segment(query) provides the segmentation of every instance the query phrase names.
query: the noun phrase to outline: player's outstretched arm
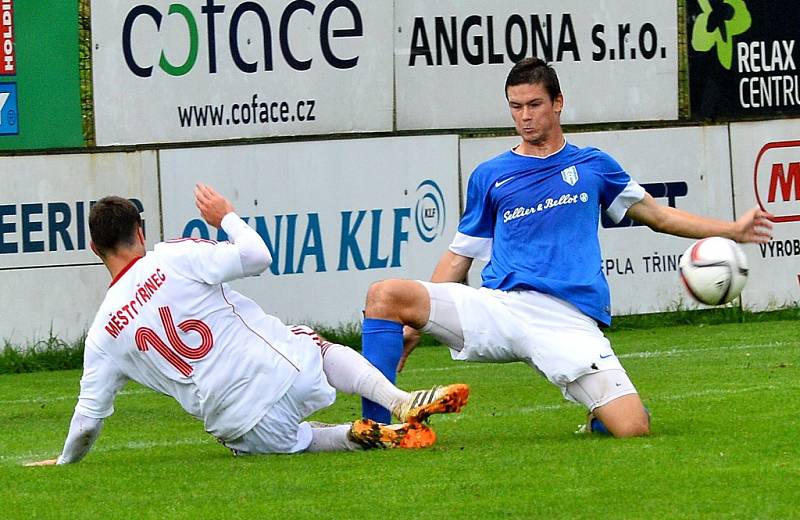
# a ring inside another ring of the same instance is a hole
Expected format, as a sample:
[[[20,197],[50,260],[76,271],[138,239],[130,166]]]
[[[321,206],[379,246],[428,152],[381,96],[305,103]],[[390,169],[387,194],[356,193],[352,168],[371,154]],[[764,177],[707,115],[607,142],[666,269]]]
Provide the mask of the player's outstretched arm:
[[[646,225],[655,231],[688,238],[704,238],[712,236],[721,236],[742,243],[764,243],[770,240],[773,225],[770,219],[772,215],[758,208],[751,209],[735,221],[725,221],[701,216],[660,204],[650,195],[646,194],[644,199],[629,208],[626,215],[636,221]]]
[[[260,236],[241,219],[235,212],[231,203],[211,187],[204,184],[198,183],[194,190],[197,207],[207,223],[217,228],[222,228],[228,236],[230,242],[238,248],[243,274],[249,276],[260,274],[270,266],[272,258],[268,248]]]
[[[31,462],[24,464],[25,466],[29,467],[48,466],[52,466],[57,464],[58,459],[56,458],[54,459],[50,459],[39,461]]]
[[[217,192],[211,187],[202,183],[198,183],[195,187],[194,192],[196,205],[205,221],[210,225],[216,228],[220,228],[222,220],[227,214],[235,211],[232,205],[227,199]]]
[[[57,460],[59,464],[67,464],[77,462],[84,458],[90,450],[100,433],[104,420],[86,417],[75,410],[71,423],[69,432],[62,453]]]
[[[57,458],[28,463],[26,466],[43,466],[67,464],[77,462],[84,458],[90,450],[102,429],[103,419],[95,419],[84,416],[76,411],[73,416],[62,454]]]

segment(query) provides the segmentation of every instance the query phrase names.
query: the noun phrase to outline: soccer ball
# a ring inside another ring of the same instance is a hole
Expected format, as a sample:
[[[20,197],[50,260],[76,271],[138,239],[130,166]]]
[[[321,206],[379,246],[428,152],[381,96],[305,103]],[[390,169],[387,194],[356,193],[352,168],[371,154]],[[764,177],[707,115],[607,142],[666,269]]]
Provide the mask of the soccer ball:
[[[729,302],[738,297],[746,283],[748,274],[747,259],[740,247],[734,241],[721,237],[711,237],[694,242],[684,253],[679,264],[680,274],[686,288],[694,299],[706,305],[721,305]]]

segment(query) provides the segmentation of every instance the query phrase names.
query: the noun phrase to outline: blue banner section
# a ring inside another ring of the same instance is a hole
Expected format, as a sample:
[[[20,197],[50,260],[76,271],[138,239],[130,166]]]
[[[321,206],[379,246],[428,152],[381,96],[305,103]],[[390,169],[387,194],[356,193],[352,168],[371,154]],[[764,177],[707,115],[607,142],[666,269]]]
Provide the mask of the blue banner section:
[[[17,94],[17,83],[0,83],[0,135],[15,135],[19,134],[19,124]]]

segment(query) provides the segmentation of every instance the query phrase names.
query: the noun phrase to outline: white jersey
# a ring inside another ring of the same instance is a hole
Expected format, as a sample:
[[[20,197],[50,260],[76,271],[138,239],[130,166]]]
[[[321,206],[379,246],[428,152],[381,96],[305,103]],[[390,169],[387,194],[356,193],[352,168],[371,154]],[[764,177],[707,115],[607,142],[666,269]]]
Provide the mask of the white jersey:
[[[286,392],[311,357],[321,355],[313,343],[295,335],[278,319],[268,315],[253,301],[232,290],[225,282],[262,271],[269,265],[270,259],[265,247],[254,250],[262,255],[252,268],[253,240],[263,247],[260,237],[232,212],[224,218],[222,225],[232,241],[220,243],[202,240],[187,239],[157,244],[153,251],[129,264],[113,281],[87,335],[81,391],[76,411],[86,417],[101,419],[113,414],[113,398],[130,378],[160,393],[174,397],[188,413],[204,422],[206,431],[223,440],[236,439],[251,429]]]

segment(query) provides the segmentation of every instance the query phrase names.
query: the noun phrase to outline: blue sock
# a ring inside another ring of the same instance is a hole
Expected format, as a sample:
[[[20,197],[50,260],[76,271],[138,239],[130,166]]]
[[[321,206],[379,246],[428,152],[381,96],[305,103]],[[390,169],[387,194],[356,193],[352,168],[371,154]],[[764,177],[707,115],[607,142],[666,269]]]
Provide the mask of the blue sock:
[[[403,350],[403,327],[401,323],[387,320],[371,318],[365,318],[362,325],[362,355],[394,384],[396,380],[396,369]],[[362,416],[383,423],[391,423],[391,412],[380,405],[362,397]]]
[[[609,435],[609,433],[605,425],[597,418],[595,417],[591,419],[590,428],[592,433],[602,434]]]

